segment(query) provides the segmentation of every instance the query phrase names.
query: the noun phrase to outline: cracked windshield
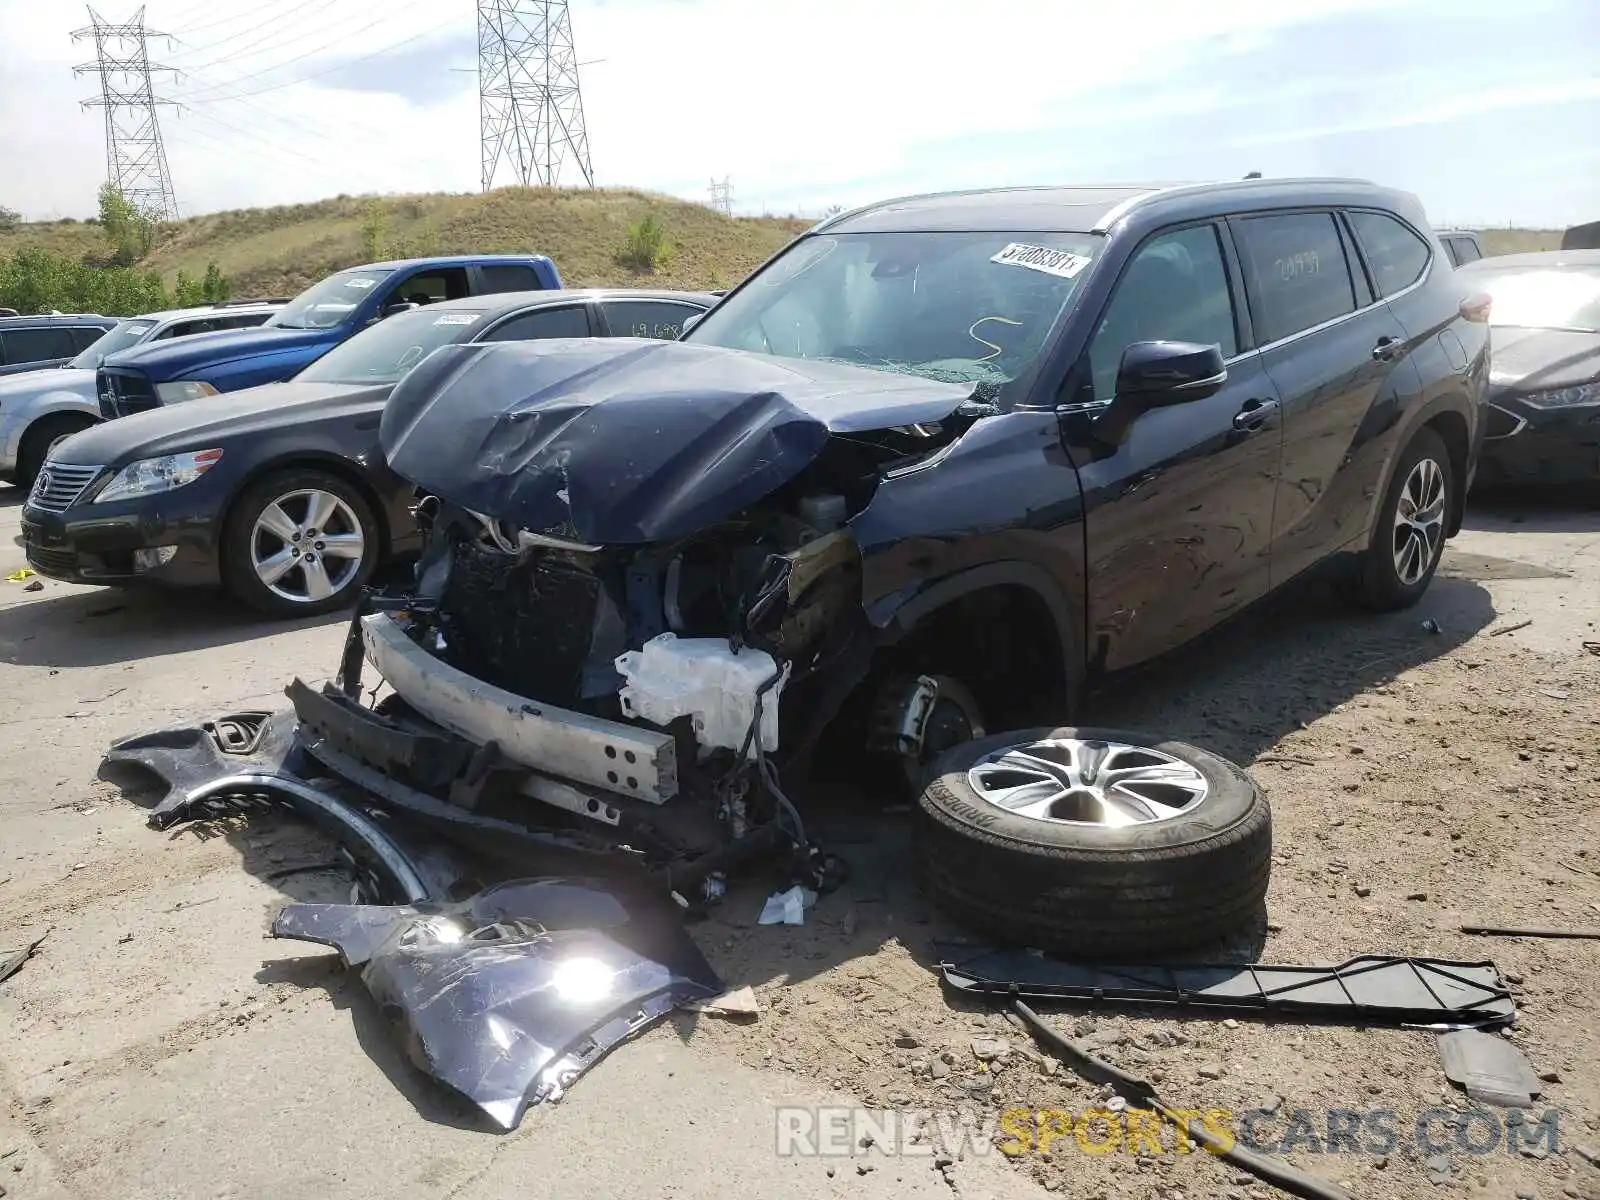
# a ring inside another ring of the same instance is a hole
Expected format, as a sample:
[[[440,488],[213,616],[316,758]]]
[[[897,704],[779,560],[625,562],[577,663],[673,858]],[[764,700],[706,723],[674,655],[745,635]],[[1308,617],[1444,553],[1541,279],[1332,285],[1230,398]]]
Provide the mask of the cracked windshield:
[[[1075,292],[1100,240],[1090,236],[956,233],[847,233],[812,237],[785,256],[706,317],[689,340],[789,357],[833,361],[981,386],[978,394],[992,396],[1030,370]]]

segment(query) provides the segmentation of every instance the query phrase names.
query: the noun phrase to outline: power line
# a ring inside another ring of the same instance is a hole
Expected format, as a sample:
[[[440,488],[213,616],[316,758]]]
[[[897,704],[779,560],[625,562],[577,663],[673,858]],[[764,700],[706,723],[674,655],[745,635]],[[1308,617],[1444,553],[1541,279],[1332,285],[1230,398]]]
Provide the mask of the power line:
[[[129,21],[117,24],[104,21],[92,8],[88,9],[91,25],[70,34],[74,42],[92,37],[96,51],[96,62],[74,67],[74,76],[93,70],[100,76],[101,95],[82,102],[84,107],[101,107],[104,111],[108,180],[121,196],[141,211],[174,220],[178,212],[157,115],[158,106],[174,103],[155,96],[151,74],[173,69],[149,62],[148,38],[166,36],[145,29],[143,6]]]
[[[481,145],[481,181],[484,192],[491,189],[502,160],[508,163],[516,183],[558,187],[563,166],[570,160],[589,187],[594,184],[568,0],[477,0]]]
[[[302,0],[299,4],[270,20],[248,27],[234,34],[204,45],[194,46],[174,57],[181,58],[197,53],[213,51],[222,46],[253,36],[260,30],[275,26],[297,13],[316,5],[323,5],[326,0]],[[255,53],[268,48],[275,43],[270,36],[265,44],[253,45],[235,54],[198,65],[207,66]],[[292,40],[304,40],[306,35],[303,29],[299,35]],[[321,31],[312,31],[312,36],[317,36]]]
[[[346,60],[319,71],[271,85],[225,95],[200,97],[200,102],[224,101],[265,94],[339,72],[357,64],[382,56],[458,23],[458,18],[453,17],[448,20],[370,53]],[[230,85],[271,72],[313,56],[316,51],[299,55],[273,67],[238,77]],[[379,20],[364,29],[383,22]]]

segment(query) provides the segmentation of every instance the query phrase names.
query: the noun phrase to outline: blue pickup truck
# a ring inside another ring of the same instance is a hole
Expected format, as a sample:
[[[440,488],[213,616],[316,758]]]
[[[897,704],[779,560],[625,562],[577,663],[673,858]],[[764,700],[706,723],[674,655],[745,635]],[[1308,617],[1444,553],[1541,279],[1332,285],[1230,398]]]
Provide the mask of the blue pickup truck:
[[[368,264],[341,271],[304,290],[261,327],[144,346],[108,356],[98,370],[97,387],[101,417],[108,420],[161,406],[288,379],[333,347],[385,317],[423,305],[479,295],[561,289],[564,283],[549,257],[488,255],[446,257]]]

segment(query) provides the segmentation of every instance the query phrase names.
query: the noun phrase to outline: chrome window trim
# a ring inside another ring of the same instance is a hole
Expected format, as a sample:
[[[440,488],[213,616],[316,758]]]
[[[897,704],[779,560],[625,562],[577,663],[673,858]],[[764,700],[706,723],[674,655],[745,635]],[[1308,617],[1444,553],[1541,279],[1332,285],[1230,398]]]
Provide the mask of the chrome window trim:
[[[1259,352],[1265,352],[1290,343],[1296,340],[1328,329],[1343,322],[1359,316],[1388,302],[1397,300],[1422,287],[1431,279],[1438,258],[1430,243],[1428,263],[1424,270],[1413,283],[1386,297],[1376,296],[1373,302],[1315,325],[1267,343],[1258,344],[1254,349]],[[1377,208],[1363,211],[1379,212],[1399,220],[1408,230],[1413,228],[1396,215]],[[1251,216],[1269,216],[1276,215],[1268,211],[1263,213],[1238,214],[1238,219],[1247,219]],[[1335,216],[1344,209],[1327,209],[1328,215]],[[1252,326],[1256,316],[1252,312]],[[1350,266],[1359,267],[1359,263]]]

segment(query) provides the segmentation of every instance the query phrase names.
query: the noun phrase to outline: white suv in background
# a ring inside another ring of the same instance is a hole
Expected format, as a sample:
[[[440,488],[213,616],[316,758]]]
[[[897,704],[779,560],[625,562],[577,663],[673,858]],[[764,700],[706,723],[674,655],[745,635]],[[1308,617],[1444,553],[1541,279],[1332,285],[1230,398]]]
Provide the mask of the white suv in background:
[[[32,371],[0,379],[0,480],[28,487],[52,446],[66,437],[100,421],[95,375],[102,359],[108,355],[143,343],[260,326],[287,301],[245,300],[154,313],[123,319],[85,351],[60,367]]]

